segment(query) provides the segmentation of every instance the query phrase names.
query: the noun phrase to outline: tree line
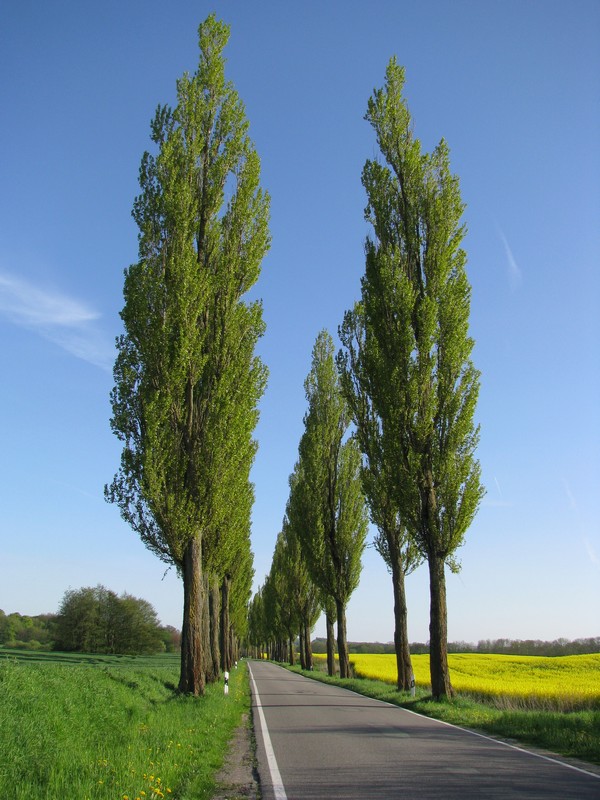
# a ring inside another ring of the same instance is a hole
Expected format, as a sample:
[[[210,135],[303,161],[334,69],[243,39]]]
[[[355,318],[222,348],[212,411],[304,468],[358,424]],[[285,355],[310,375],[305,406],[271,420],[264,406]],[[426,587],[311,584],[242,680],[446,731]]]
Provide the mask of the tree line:
[[[318,334],[305,386],[307,409],[296,462],[289,480],[289,496],[269,575],[250,603],[253,567],[249,536],[253,489],[249,476],[256,449],[253,433],[268,371],[254,352],[264,328],[261,303],[244,299],[259,277],[261,262],[269,247],[269,198],[260,185],[260,161],[249,136],[244,106],[223,68],[230,28],[211,15],[199,27],[200,57],[196,73],[178,79],[176,106],[159,105],[151,125],[152,150],[142,156],[133,216],[138,228],[138,261],[125,270],[123,323],[114,370],[111,428],[123,444],[120,468],[105,493],[152,552],[179,571],[184,587],[180,691],[198,694],[228,666],[241,639],[278,657],[293,657],[293,641],[299,633],[301,663],[311,665],[310,632],[321,609],[326,616],[329,669],[333,670],[336,645],[342,677],[349,673],[345,606],[357,585],[369,518],[377,530],[376,545],[393,578],[398,688],[409,688],[413,678],[408,640],[404,577],[423,561],[429,566],[431,678],[434,697],[453,695],[447,665],[446,568],[457,569],[455,555],[476,512],[483,493],[475,452],[480,431],[473,421],[480,377],[471,360],[473,341],[469,334],[470,287],[465,270],[463,204],[444,140],[430,153],[422,152],[403,93],[405,71],[391,58],[384,85],[369,98],[366,116],[375,133],[382,160],[367,160],[361,178],[368,198],[365,217],[372,230],[365,243],[365,266],[360,299],[345,315],[338,331],[342,346],[338,354],[327,330]]]
[[[458,570],[455,552],[461,546],[484,493],[475,452],[480,433],[474,419],[480,377],[471,360],[474,343],[469,334],[470,288],[465,269],[466,256],[461,244],[465,231],[458,178],[450,172],[448,147],[443,139],[431,153],[422,152],[403,93],[405,74],[393,57],[387,66],[385,86],[372,93],[365,118],[374,130],[382,160],[366,160],[361,179],[367,195],[365,217],[372,230],[365,243],[365,264],[360,300],[346,313],[338,331],[342,347],[335,356],[332,337],[325,331],[319,334],[313,350],[312,368],[304,385],[308,405],[287,507],[269,575],[251,604],[249,634],[257,649],[292,658],[292,631],[303,631],[317,613],[303,615],[290,587],[303,569],[307,572],[309,589],[326,615],[328,670],[333,671],[333,622],[336,618],[340,676],[349,675],[345,607],[358,582],[368,516],[376,529],[375,545],[392,576],[395,623],[394,637],[399,690],[407,690],[414,681],[407,632],[406,576],[424,561],[428,564],[430,592],[430,656],[432,695],[452,697],[448,661],[445,569]]]
[[[522,655],[531,656],[560,656],[594,654],[600,652],[600,637],[572,639],[560,638],[553,641],[497,639],[479,640],[477,644],[463,641],[448,642],[448,653],[476,653]],[[384,643],[378,642],[348,642],[348,651],[352,654],[395,654],[395,644],[391,642]],[[411,654],[430,654],[429,642],[411,642],[409,646]],[[326,639],[316,638],[312,643],[312,653],[326,654]]]
[[[180,632],[171,626],[162,626],[153,607],[149,602],[126,593],[120,596],[100,585],[66,591],[57,614],[46,614],[33,617],[16,613],[7,615],[0,609],[0,644],[7,648],[135,655],[178,651],[180,644]]]

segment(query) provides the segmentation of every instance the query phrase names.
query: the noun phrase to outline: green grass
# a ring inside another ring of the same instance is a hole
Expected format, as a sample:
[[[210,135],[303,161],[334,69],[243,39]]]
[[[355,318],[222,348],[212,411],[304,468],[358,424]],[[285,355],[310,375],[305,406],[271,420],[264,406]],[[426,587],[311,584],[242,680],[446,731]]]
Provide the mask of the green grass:
[[[391,703],[425,715],[463,727],[487,733],[491,736],[537,747],[562,755],[600,764],[600,712],[596,710],[569,712],[500,709],[489,703],[478,701],[458,695],[453,701],[437,702],[423,689],[417,688],[415,697],[397,691],[393,685],[380,681],[362,678],[341,679],[329,676],[323,671],[306,672],[297,667],[287,668],[317,680],[338,685],[364,695]]]
[[[222,765],[231,736],[249,707],[248,671],[243,666],[231,672],[229,696],[224,697],[222,681],[209,687],[203,699],[180,695],[174,690],[178,679],[178,659],[170,656],[120,659],[105,657],[78,658],[45,653],[40,660],[0,658],[0,796],[17,800],[71,798],[82,800],[129,800],[167,797],[189,800],[212,797],[215,774]]]

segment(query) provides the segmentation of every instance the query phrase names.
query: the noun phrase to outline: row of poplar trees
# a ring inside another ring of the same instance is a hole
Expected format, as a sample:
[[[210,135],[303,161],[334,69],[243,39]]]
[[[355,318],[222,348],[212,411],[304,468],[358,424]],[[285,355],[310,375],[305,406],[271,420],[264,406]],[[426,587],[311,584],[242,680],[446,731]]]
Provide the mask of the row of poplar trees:
[[[436,697],[453,696],[447,661],[447,614],[445,569],[458,570],[455,553],[475,515],[484,492],[475,451],[480,434],[474,419],[480,377],[471,360],[474,343],[468,332],[471,292],[465,269],[463,209],[458,180],[450,171],[448,147],[443,139],[431,153],[422,152],[403,93],[405,72],[393,58],[387,66],[385,85],[372,93],[365,117],[374,130],[383,160],[367,160],[361,177],[368,199],[365,216],[373,231],[365,243],[365,272],[361,282],[361,299],[345,315],[338,332],[342,346],[334,364],[332,339],[322,332],[313,350],[313,366],[306,383],[308,407],[298,461],[290,481],[290,497],[269,576],[251,605],[250,630],[258,641],[289,636],[315,623],[319,608],[326,610],[329,672],[333,671],[331,623],[337,612],[340,676],[349,674],[345,627],[345,603],[358,582],[366,525],[360,503],[364,494],[376,532],[374,543],[392,575],[398,688],[407,691],[414,682],[408,640],[405,576],[426,560],[430,587],[430,662],[432,694]],[[301,595],[291,588],[305,569],[312,586]],[[312,596],[312,604],[301,604],[296,597]],[[310,655],[305,644],[302,659],[310,667]],[[352,421],[352,436],[345,433]]]
[[[340,673],[347,676],[346,605],[358,582],[369,517],[377,529],[375,544],[393,576],[398,687],[405,690],[412,683],[404,576],[424,559],[429,565],[431,677],[434,696],[453,695],[447,665],[446,567],[456,568],[455,555],[483,495],[475,452],[479,434],[474,418],[480,378],[471,361],[473,342],[468,331],[470,289],[465,270],[463,208],[457,178],[450,173],[448,149],[443,140],[431,153],[422,153],[403,94],[404,72],[392,58],[387,69],[385,86],[370,97],[366,118],[374,129],[383,159],[366,162],[362,178],[368,199],[366,218],[374,231],[365,243],[366,265],[360,301],[345,316],[339,331],[342,347],[336,358],[330,334],[319,334],[305,386],[308,406],[284,520],[269,576],[250,604],[253,564],[250,546],[250,517],[254,495],[249,473],[257,450],[253,435],[267,372],[254,350],[264,328],[261,303],[243,299],[256,281],[269,244],[269,196],[260,187],[260,162],[250,139],[244,107],[231,83],[225,79],[223,53],[230,29],[212,15],[199,28],[200,59],[197,71],[178,80],[176,107],[159,106],[150,127],[154,151],[143,155],[133,215],[139,230],[139,260],[125,271],[123,323],[114,370],[111,427],[123,444],[119,471],[105,492],[150,550],[181,574],[184,590],[180,690],[197,694],[231,664],[239,639],[277,642],[280,657],[300,632],[302,662],[310,667],[310,633],[322,608],[327,621],[329,667],[333,670],[333,628],[336,620]]]
[[[180,691],[203,695],[206,683],[231,666],[237,642],[245,633],[254,572],[249,530],[254,491],[249,477],[257,446],[252,435],[258,419],[257,404],[266,386],[266,369],[254,352],[264,328],[261,303],[243,300],[259,276],[261,262],[269,247],[269,197],[260,189],[260,162],[249,136],[244,106],[230,82],[225,79],[223,51],[229,37],[229,28],[212,15],[199,28],[200,59],[195,75],[184,74],[177,84],[177,106],[159,106],[151,125],[152,153],[144,153],[139,172],[140,191],[132,213],[139,230],[139,260],[125,271],[123,319],[124,332],[117,340],[111,426],[123,446],[119,471],[104,492],[153,553],[179,571],[184,583]]]
[[[264,643],[273,658],[294,660],[293,641],[299,633],[301,666],[312,669],[310,633],[323,609],[326,615],[328,668],[331,675],[334,669],[334,621],[337,621],[337,647],[341,677],[349,677],[350,668],[346,632],[346,606],[360,579],[361,563],[368,527],[368,517],[361,482],[361,455],[357,438],[348,434],[351,420],[349,407],[343,395],[336,365],[333,339],[323,330],[317,338],[313,351],[311,369],[305,382],[308,409],[304,418],[305,429],[299,444],[299,457],[289,481],[290,490],[282,530],[277,539],[271,569],[263,586],[253,599],[250,610],[249,639],[258,645]]]

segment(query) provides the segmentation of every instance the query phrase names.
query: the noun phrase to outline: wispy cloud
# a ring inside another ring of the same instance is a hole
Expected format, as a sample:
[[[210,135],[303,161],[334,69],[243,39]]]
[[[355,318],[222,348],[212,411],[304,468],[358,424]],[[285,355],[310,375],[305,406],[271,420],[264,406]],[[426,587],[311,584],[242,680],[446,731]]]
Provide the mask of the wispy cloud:
[[[584,535],[583,540],[584,547],[587,553],[588,557],[592,564],[600,567],[600,558],[595,549],[592,543],[588,537]]]
[[[44,338],[59,346],[76,357],[109,371],[114,357],[114,350],[109,339],[97,323],[101,315],[83,302],[52,289],[44,288],[5,272],[0,272],[0,314],[14,324],[36,332]]]
[[[515,258],[504,232],[498,227],[498,232],[504,247],[507,260],[507,273],[509,285],[513,292],[519,289],[522,284],[523,280],[522,272]]]
[[[596,551],[594,545],[584,528],[581,518],[580,506],[572,490],[569,482],[563,478],[563,485],[568,501],[569,506],[574,515],[579,531],[581,540],[585,551],[590,562],[596,566],[600,567],[600,557]]]

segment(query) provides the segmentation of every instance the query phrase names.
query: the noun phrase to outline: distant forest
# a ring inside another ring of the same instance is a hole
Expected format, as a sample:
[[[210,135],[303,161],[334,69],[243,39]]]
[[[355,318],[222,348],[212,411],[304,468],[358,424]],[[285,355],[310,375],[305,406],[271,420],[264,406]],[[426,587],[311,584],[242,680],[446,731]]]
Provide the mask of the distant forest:
[[[448,643],[448,653],[477,653],[544,656],[558,656],[592,654],[600,652],[600,637],[571,640],[560,638],[553,641],[531,640],[494,639],[480,640],[477,644],[461,641]],[[393,642],[384,643],[374,642],[349,642],[348,646],[350,654],[391,654],[395,652]],[[415,655],[429,653],[429,643],[410,643],[410,652]],[[326,638],[317,638],[312,643],[313,653],[326,653]]]
[[[173,627],[160,625],[154,609],[147,601],[125,594],[119,596],[102,586],[66,591],[59,612],[32,616],[15,613],[7,614],[0,609],[0,648],[116,654],[151,654],[163,652],[179,652],[181,633]]]

